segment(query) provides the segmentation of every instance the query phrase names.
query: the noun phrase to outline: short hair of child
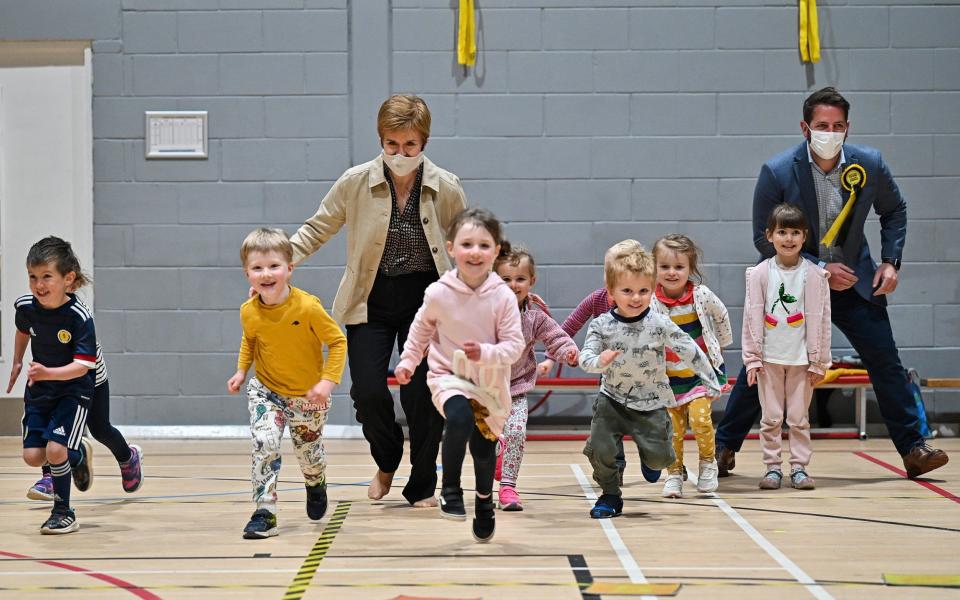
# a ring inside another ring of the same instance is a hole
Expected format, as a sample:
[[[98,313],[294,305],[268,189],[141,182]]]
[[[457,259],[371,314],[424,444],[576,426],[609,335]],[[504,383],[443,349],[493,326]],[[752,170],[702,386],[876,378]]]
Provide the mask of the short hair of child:
[[[608,290],[612,290],[616,285],[619,279],[623,274],[630,273],[639,274],[653,279],[655,274],[655,265],[653,257],[637,240],[627,239],[615,244],[607,250],[604,260],[604,281]]]
[[[779,228],[801,229],[805,234],[809,234],[807,219],[802,209],[796,205],[784,202],[778,205],[772,210],[767,222],[766,229],[767,232],[772,232]]]
[[[521,245],[517,245],[501,244],[501,251],[494,263],[494,271],[497,271],[501,265],[508,264],[513,267],[518,267],[523,259],[526,258],[530,276],[535,277],[536,266],[534,259],[527,248]]]
[[[692,239],[682,234],[677,233],[673,233],[664,236],[657,240],[653,248],[653,254],[655,261],[662,252],[669,251],[684,255],[688,258],[690,275],[696,277],[698,282],[702,283],[704,279],[703,275],[699,270],[699,260],[701,256],[701,250]]]
[[[503,239],[501,225],[493,213],[485,208],[475,207],[470,207],[460,211],[453,219],[446,230],[446,241],[453,242],[461,228],[468,224],[483,228],[490,234],[496,244],[501,246],[500,254],[508,253],[511,248],[509,241]]]
[[[33,244],[27,253],[26,266],[32,268],[52,263],[59,274],[65,276],[72,272],[76,275],[72,289],[77,290],[91,282],[91,278],[82,271],[77,257],[70,243],[56,236],[49,236]]]
[[[283,256],[287,263],[291,263],[293,258],[293,249],[289,238],[283,229],[262,227],[254,230],[247,235],[241,246],[240,253],[241,263],[245,267],[250,254],[254,252],[264,253],[277,252]]]

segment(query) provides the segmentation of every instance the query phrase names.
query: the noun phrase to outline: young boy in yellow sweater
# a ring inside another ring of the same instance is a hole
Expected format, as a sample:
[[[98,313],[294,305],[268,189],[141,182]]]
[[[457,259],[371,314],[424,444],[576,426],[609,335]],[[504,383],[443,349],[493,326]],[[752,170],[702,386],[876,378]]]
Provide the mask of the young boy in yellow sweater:
[[[252,363],[256,363],[255,374],[247,385],[253,448],[252,459],[253,498],[257,507],[243,534],[245,539],[260,539],[277,535],[277,482],[281,465],[281,441],[284,429],[288,426],[306,486],[306,509],[310,520],[320,520],[326,511],[327,503],[325,472],[326,462],[321,432],[327,418],[331,393],[340,380],[344,368],[347,342],[336,322],[327,314],[318,298],[290,285],[293,250],[286,233],[279,229],[260,228],[250,233],[241,246],[241,261],[254,294],[240,308],[242,333],[237,372],[226,382],[229,393],[238,393]],[[323,346],[327,346],[327,359],[323,354]]]

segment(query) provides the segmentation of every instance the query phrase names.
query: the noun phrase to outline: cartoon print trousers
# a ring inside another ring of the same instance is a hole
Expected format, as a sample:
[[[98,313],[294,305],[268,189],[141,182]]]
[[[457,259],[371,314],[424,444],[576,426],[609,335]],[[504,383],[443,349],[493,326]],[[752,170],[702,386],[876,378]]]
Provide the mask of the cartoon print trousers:
[[[253,497],[258,509],[264,508],[275,514],[277,499],[276,487],[281,465],[281,442],[284,430],[288,426],[306,486],[310,487],[325,483],[326,462],[322,433],[328,414],[328,410],[302,410],[303,398],[292,398],[273,393],[256,378],[252,377],[247,387],[249,404],[252,445],[252,466],[251,479],[253,487]]]

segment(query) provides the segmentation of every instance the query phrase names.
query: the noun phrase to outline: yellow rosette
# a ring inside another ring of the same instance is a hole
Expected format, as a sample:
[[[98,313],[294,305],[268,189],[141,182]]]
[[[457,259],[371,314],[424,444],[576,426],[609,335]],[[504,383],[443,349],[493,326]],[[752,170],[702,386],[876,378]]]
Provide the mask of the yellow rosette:
[[[865,169],[860,164],[851,164],[843,170],[841,177],[841,184],[843,188],[849,192],[849,198],[833,223],[821,240],[821,245],[828,247],[833,246],[837,236],[852,210],[855,203],[858,191],[862,189],[866,182],[867,178]]]

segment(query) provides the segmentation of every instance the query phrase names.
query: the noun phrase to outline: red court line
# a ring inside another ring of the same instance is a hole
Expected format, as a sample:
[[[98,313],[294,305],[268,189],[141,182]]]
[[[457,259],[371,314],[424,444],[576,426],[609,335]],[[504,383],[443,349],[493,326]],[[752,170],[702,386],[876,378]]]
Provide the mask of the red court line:
[[[955,502],[960,503],[960,497],[929,482],[918,479],[913,479],[912,481],[946,498]],[[906,472],[896,467],[878,459],[862,451],[855,451],[854,454],[885,468],[893,472],[902,477],[906,478]]]
[[[79,573],[95,578],[127,591],[136,596],[145,600],[162,600],[161,597],[133,584],[111,576],[76,566],[57,561],[37,559],[33,557],[2,551],[0,551],[0,556],[6,556],[12,558],[33,560],[38,563]]]

